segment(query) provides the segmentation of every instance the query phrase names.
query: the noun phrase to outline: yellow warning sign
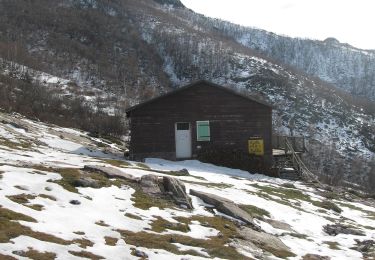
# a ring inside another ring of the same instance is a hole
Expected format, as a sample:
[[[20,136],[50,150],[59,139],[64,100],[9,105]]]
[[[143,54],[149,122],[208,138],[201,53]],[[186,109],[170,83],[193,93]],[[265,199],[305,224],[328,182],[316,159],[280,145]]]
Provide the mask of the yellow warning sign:
[[[252,140],[248,140],[248,145],[249,153],[255,155],[264,155],[264,144],[263,139],[254,139]]]

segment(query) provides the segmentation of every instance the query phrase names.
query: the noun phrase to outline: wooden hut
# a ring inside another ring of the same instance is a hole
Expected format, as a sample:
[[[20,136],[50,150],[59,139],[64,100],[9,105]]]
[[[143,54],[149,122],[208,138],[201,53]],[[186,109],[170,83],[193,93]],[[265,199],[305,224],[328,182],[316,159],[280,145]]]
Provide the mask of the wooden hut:
[[[127,110],[126,114],[130,121],[131,140],[129,150],[131,160],[141,160],[147,157],[163,158],[173,160],[196,158],[201,152],[225,147],[264,158],[264,160],[270,162],[272,158],[272,107],[265,102],[240,94],[233,90],[210,82],[201,80],[132,107]]]

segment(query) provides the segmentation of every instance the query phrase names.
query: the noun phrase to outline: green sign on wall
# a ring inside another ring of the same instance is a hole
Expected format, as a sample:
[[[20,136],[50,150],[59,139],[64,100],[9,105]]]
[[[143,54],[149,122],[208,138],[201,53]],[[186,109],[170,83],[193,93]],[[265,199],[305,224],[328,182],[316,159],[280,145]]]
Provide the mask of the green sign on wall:
[[[197,121],[197,141],[210,141],[210,128],[209,121]]]

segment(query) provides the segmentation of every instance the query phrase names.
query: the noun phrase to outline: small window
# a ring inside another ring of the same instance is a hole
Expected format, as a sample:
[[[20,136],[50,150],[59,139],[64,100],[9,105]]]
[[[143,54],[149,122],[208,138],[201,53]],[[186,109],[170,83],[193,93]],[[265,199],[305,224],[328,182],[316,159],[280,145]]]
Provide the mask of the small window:
[[[210,141],[210,128],[209,121],[197,121],[197,141]]]
[[[189,130],[190,128],[190,124],[188,123],[176,123],[177,125],[177,130]]]

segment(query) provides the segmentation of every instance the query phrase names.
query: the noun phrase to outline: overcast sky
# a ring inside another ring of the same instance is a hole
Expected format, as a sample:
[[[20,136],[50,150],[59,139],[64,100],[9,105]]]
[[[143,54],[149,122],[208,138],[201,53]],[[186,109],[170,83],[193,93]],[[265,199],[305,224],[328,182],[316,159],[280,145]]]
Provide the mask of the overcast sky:
[[[341,42],[348,43],[356,47],[366,49],[375,49],[375,0],[181,0],[185,6],[199,13],[212,17],[219,18],[243,25],[264,29],[276,33],[290,36],[323,40],[329,37],[333,37],[337,39]]]

